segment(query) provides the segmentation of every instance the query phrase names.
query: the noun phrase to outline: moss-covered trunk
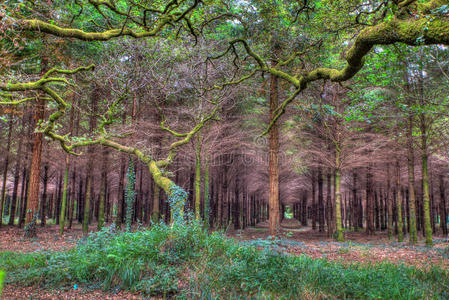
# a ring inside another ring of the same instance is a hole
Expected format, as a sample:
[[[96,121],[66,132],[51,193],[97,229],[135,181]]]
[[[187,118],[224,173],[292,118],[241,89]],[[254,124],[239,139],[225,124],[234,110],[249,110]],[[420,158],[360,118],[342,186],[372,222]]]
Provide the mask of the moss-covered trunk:
[[[422,175],[423,195],[424,217],[424,226],[426,241],[426,246],[433,246],[432,235],[432,230],[430,218],[430,206],[429,187],[428,164],[428,157],[425,149],[422,149],[423,152],[422,157]]]
[[[342,242],[344,241],[344,239],[342,227],[342,223],[341,202],[341,171],[339,165],[340,167],[340,152],[337,146],[336,157],[336,167],[337,165],[335,172],[335,201],[336,205],[335,205],[336,227],[336,237],[337,241]]]
[[[197,134],[197,140],[195,156],[195,218],[196,220],[200,220],[201,216],[200,212],[201,196],[201,136],[199,131]]]
[[[408,121],[407,140],[407,148],[408,152],[407,156],[408,164],[407,162],[408,172],[408,176],[409,198],[409,215],[410,213],[409,222],[410,223],[409,230],[409,240],[410,244],[416,244],[417,242],[416,212],[415,206],[416,202],[415,190],[414,159],[413,139],[412,135],[413,129],[413,117],[411,114]]]

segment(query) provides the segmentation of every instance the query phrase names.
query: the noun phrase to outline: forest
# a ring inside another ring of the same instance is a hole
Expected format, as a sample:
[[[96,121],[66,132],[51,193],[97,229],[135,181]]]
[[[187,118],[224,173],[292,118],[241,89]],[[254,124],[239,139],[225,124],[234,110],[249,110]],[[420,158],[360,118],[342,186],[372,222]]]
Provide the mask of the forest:
[[[0,6],[0,298],[5,299],[449,299],[449,0],[2,0]]]

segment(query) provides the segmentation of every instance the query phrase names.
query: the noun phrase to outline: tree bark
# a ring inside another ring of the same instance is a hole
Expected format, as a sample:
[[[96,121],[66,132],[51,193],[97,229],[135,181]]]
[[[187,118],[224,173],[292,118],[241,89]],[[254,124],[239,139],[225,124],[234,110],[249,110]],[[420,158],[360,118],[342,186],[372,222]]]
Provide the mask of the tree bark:
[[[49,168],[47,164],[45,164],[44,167],[43,186],[43,191],[42,198],[40,203],[41,227],[44,227],[46,223],[46,215],[47,197],[48,177],[48,170]]]
[[[407,163],[408,169],[408,179],[409,195],[408,199],[409,209],[409,240],[410,244],[416,244],[417,242],[416,212],[415,205],[416,202],[415,189],[414,152],[413,147],[413,139],[412,135],[413,129],[413,116],[410,114],[408,121],[407,140],[407,147],[408,151],[407,155],[408,165]]]
[[[446,235],[448,234],[447,219],[447,210],[446,205],[445,190],[444,179],[443,174],[440,174],[439,178],[439,182],[440,202],[441,218],[440,222],[440,226],[443,234]]]
[[[372,163],[369,163],[369,164],[366,170],[366,224],[366,233],[369,234],[374,234],[375,230],[374,209],[374,201],[372,184]]]
[[[340,154],[339,147],[336,147],[336,155],[335,160],[336,160],[335,181],[335,200],[336,205],[335,205],[336,227],[336,237],[337,241],[342,242],[344,241],[342,226],[341,200],[341,171],[339,165],[340,167]]]
[[[195,206],[194,204],[195,210],[195,219],[199,221],[201,217],[200,213],[201,195],[201,136],[199,131],[197,134],[197,141],[195,155]]]
[[[19,205],[21,204],[17,205],[18,195],[18,189],[20,177],[20,173],[22,158],[23,153],[22,152],[23,142],[23,138],[20,138],[17,152],[15,169],[14,178],[14,182],[12,198],[10,212],[8,225],[14,225],[16,213],[16,208],[21,206]],[[23,137],[25,135],[24,124],[24,120],[23,118],[22,123],[21,136]]]
[[[4,169],[2,181],[2,185],[0,205],[0,227],[2,226],[3,216],[3,208],[5,200],[6,194],[7,188],[6,190],[7,182],[7,177],[9,164],[10,148],[11,142],[12,128],[13,120],[11,116],[8,122],[8,129],[7,142],[6,153]]]
[[[279,194],[279,164],[278,160],[279,146],[279,134],[278,123],[276,121],[269,132],[269,231],[271,236],[276,236],[280,228],[280,217]],[[270,74],[270,122],[273,122],[277,113],[276,110],[279,104],[279,97],[278,84],[279,80],[277,76]],[[272,66],[276,66],[276,62],[272,60]]]
[[[40,173],[41,158],[42,150],[43,133],[39,132],[33,132],[33,151],[32,153],[28,195],[27,200],[26,210],[25,225],[31,224],[35,220],[37,219],[37,215],[39,206]],[[34,123],[33,127],[37,129],[38,122],[44,118],[44,100],[41,98],[39,98],[37,106],[35,108],[33,119]],[[35,231],[31,230],[31,231],[25,233],[27,237],[34,237],[37,235]]]
[[[60,219],[59,226],[60,224],[60,229],[59,231],[60,235],[63,235],[64,231],[66,215],[67,194],[68,185],[69,169],[70,165],[69,156],[67,153],[65,163],[64,181],[63,185],[62,198],[60,215]]]
[[[105,210],[104,212],[105,204],[106,192],[107,182],[107,178],[108,158],[109,152],[107,148],[108,147],[103,147],[103,152],[101,178],[100,186],[99,207],[98,219],[97,230],[101,230],[104,225],[105,216]]]

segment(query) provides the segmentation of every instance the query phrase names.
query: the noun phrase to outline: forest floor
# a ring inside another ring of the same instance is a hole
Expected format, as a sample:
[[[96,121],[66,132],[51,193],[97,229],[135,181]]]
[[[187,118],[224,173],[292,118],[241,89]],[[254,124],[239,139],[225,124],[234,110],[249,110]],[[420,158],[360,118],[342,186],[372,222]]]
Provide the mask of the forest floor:
[[[244,230],[228,230],[227,235],[238,239],[245,243],[249,243],[259,248],[270,247],[278,251],[294,255],[306,255],[316,258],[324,258],[344,263],[351,263],[356,262],[370,264],[377,264],[383,262],[390,262],[396,264],[403,264],[425,269],[437,265],[449,271],[449,260],[444,250],[449,246],[447,237],[439,236],[434,237],[435,246],[431,248],[426,247],[423,240],[413,247],[406,242],[400,243],[388,240],[387,233],[378,233],[372,236],[368,236],[362,232],[345,232],[346,243],[337,243],[324,232],[313,230],[309,227],[302,228],[295,220],[285,220],[282,225],[282,231],[279,237],[275,240],[270,239],[268,232],[267,224],[259,224],[255,227],[251,227]],[[84,238],[81,229],[81,225],[75,224],[72,229],[67,231],[63,236],[59,236],[59,225],[49,225],[44,228],[38,227],[38,237],[30,240],[23,238],[23,231],[15,227],[3,226],[0,230],[0,251],[31,252],[43,250],[60,251],[74,247],[79,239]],[[2,299],[142,299],[139,295],[124,291],[104,293],[104,291],[86,288],[77,288],[56,290],[43,289],[32,287],[23,287],[15,285],[5,285],[3,292]],[[90,230],[95,231],[97,226],[92,226]]]
[[[404,242],[398,243],[395,239],[389,240],[386,232],[378,233],[370,236],[362,232],[345,232],[345,242],[341,243],[337,242],[328,236],[326,232],[320,232],[309,227],[301,228],[299,223],[295,226],[296,220],[285,220],[282,224],[281,236],[273,243],[273,247],[283,252],[295,255],[306,255],[316,258],[326,258],[330,260],[335,260],[344,263],[351,263],[355,262],[371,264],[385,262],[408,265],[426,269],[433,265],[437,265],[445,269],[449,270],[449,259],[445,258],[447,256],[446,249],[449,245],[448,238],[441,236],[434,236],[434,247],[430,248],[425,246],[423,237],[422,236],[417,245],[412,246],[408,244],[407,235],[404,239]],[[268,228],[267,224],[261,223],[255,227],[229,232],[228,235],[253,244],[257,246],[257,240],[262,241],[268,237]]]

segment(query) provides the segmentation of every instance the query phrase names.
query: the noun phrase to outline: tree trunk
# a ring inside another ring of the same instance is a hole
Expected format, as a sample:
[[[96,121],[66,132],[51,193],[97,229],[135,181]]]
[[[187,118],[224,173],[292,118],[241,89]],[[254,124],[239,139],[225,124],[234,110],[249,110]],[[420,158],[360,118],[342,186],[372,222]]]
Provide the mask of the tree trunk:
[[[311,179],[312,187],[312,205],[311,203],[312,230],[316,230],[316,224],[317,218],[316,209],[317,205],[316,196],[316,174],[314,169],[313,168],[311,172],[312,180]]]
[[[393,205],[391,189],[392,189],[391,185],[390,168],[390,164],[388,164],[387,167],[387,192],[386,196],[387,208],[387,219],[388,217],[387,226],[388,236],[390,240],[391,239],[393,235]]]
[[[5,200],[7,189],[6,190],[7,182],[7,177],[9,164],[10,148],[11,142],[12,128],[13,120],[11,116],[8,122],[8,129],[7,142],[5,162],[3,175],[2,182],[2,187],[0,205],[0,227],[2,226],[3,216],[3,208]]]
[[[446,205],[445,190],[444,179],[443,174],[440,174],[439,179],[440,202],[441,217],[440,226],[443,234],[446,235],[448,234],[447,219],[447,210]]]
[[[68,216],[69,223],[67,229],[71,229],[72,227],[74,211],[74,208],[76,196],[76,171],[74,166],[72,171],[71,190],[71,197],[70,205],[69,209]],[[79,202],[76,204],[79,205]]]
[[[60,214],[60,223],[59,221],[60,228],[60,232],[59,230],[60,235],[63,235],[64,231],[66,215],[65,212],[66,212],[67,196],[68,183],[69,171],[70,163],[69,159],[69,154],[67,154],[66,157],[65,166],[64,179],[62,195],[61,209]]]
[[[36,220],[39,206],[40,173],[41,158],[42,150],[43,133],[39,132],[33,132],[33,149],[31,161],[30,177],[29,182],[29,188],[27,200],[26,210],[25,225],[29,225],[28,228],[31,229],[25,232],[25,237],[36,237],[36,231],[32,227]],[[38,122],[44,118],[44,100],[40,98],[36,107],[35,108],[33,119],[34,123],[33,127],[36,129],[38,126]]]
[[[317,208],[318,216],[319,232],[324,232],[325,223],[324,222],[324,204],[323,185],[323,174],[322,169],[320,166],[318,169],[318,206]]]
[[[417,242],[416,212],[415,205],[416,202],[415,189],[414,160],[413,139],[412,135],[413,129],[413,116],[410,114],[409,118],[407,134],[407,143],[408,153],[407,157],[408,161],[408,177],[409,197],[408,197],[410,221],[409,230],[409,240],[410,244],[416,244]]]
[[[208,228],[210,227],[210,197],[209,190],[210,180],[209,175],[210,169],[209,171],[210,166],[209,165],[209,155],[207,152],[206,155],[204,178],[204,223],[207,229]]]
[[[19,142],[17,154],[16,159],[15,171],[14,176],[14,182],[12,200],[11,205],[8,225],[14,225],[16,213],[16,208],[21,206],[19,205],[21,204],[17,205],[18,195],[18,189],[20,177],[20,173],[22,158],[23,153],[22,152],[23,143],[23,139],[24,138],[19,138]],[[25,135],[24,128],[25,128],[24,124],[24,120],[22,120],[22,124],[21,135],[22,137]]]
[[[331,237],[334,232],[334,216],[333,212],[332,195],[332,189],[331,191],[332,185],[332,175],[329,169],[328,172],[326,176],[327,180],[326,184],[327,190],[327,207],[326,211],[327,221],[326,219],[327,224],[328,236]]]
[[[272,127],[269,133],[269,231],[271,236],[277,236],[280,226],[279,187],[279,164],[278,160],[279,144],[279,131],[277,122],[275,122]],[[277,113],[276,108],[277,110],[279,104],[278,85],[278,77],[271,74],[270,79],[270,121],[272,123]],[[275,60],[272,61],[272,66],[275,66]]]
[[[107,147],[103,147],[102,163],[101,180],[100,187],[99,206],[98,219],[97,230],[101,230],[104,225],[105,213],[104,209],[105,205],[106,192],[107,180],[108,155],[109,153]]]
[[[341,172],[339,167],[340,165],[340,152],[337,146],[336,157],[336,165],[337,167],[335,171],[335,197],[336,203],[335,207],[336,225],[336,237],[337,241],[342,242],[344,241],[342,226],[341,202]]]
[[[398,160],[396,163],[396,199],[397,213],[398,233],[398,242],[402,242],[403,240],[403,233],[404,235],[403,226],[404,226],[403,221],[402,209],[401,188],[400,165],[400,164]]]
[[[201,136],[199,131],[197,134],[197,140],[195,156],[195,206],[195,219],[199,221],[201,217],[200,214],[201,192]]]
[[[47,197],[48,177],[48,168],[49,168],[47,164],[45,164],[44,167],[43,186],[43,191],[42,198],[40,204],[41,226],[42,227],[44,227],[46,223],[46,205]]]
[[[428,166],[427,143],[427,137],[425,127],[423,124],[421,129],[422,133],[421,146],[422,156],[421,154],[422,162],[422,175],[423,197],[424,223],[424,228],[426,240],[426,245],[432,247],[433,245],[432,234],[432,230],[430,218],[430,204],[429,185]]]
[[[235,193],[234,198],[232,204],[232,221],[234,225],[234,229],[236,230],[240,229],[240,210],[239,206],[240,196],[239,187],[240,189],[240,183],[239,174],[236,174],[235,179],[235,186],[234,191]]]
[[[369,234],[374,234],[375,230],[374,209],[374,201],[372,184],[372,166],[371,168],[372,163],[369,163],[369,165],[366,170],[366,224],[367,222],[366,233]]]
[[[357,188],[357,174],[354,170],[352,178],[353,177],[352,196],[352,200],[353,202],[352,207],[353,225],[354,231],[357,231],[358,229],[358,207]]]

